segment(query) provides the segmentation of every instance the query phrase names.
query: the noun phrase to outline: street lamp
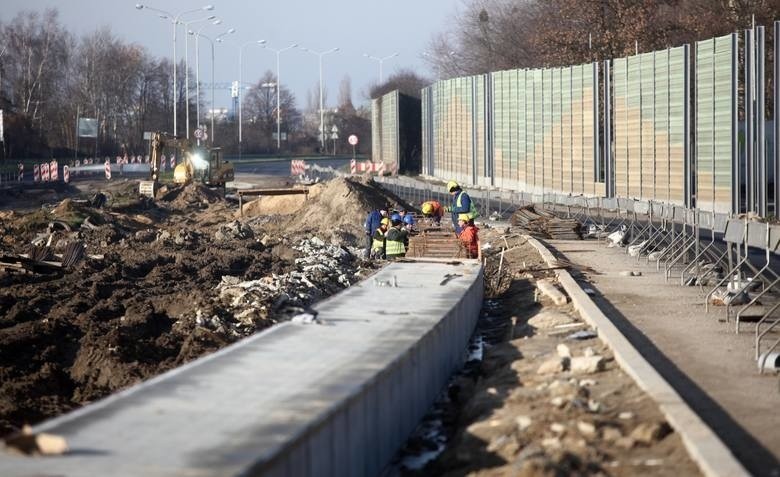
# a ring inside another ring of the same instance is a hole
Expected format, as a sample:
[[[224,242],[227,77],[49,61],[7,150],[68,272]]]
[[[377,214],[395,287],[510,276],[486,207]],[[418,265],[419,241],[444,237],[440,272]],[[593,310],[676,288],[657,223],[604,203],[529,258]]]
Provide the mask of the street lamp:
[[[318,56],[319,60],[319,85],[320,123],[321,152],[325,147],[324,109],[323,102],[323,92],[322,69],[322,59],[325,55],[339,51],[338,47],[323,52],[319,52],[306,48],[300,48],[304,51],[312,54]]]
[[[266,45],[263,46],[270,51],[274,52],[276,55],[276,66],[277,72],[276,76],[277,116],[277,148],[279,151],[281,142],[280,129],[280,59],[280,54],[285,51],[295,48],[299,45],[293,44],[289,46],[281,49],[277,49],[271,48]]]
[[[202,26],[196,33],[191,30],[187,30],[189,35],[195,36],[196,40],[196,46],[195,50],[196,58],[196,94],[197,98],[196,103],[196,128],[200,128],[200,91],[199,68],[199,34],[209,25]],[[218,25],[222,23],[222,21],[216,18],[210,25]]]
[[[190,97],[189,90],[189,64],[188,66],[189,56],[188,48],[189,42],[187,37],[185,34],[185,94],[186,138],[189,138],[190,129],[189,112],[189,101]],[[177,24],[184,25],[185,31],[189,31],[189,25],[199,23],[206,21],[211,21],[217,18],[214,14],[210,16],[185,22],[179,21]],[[161,18],[165,19],[169,19],[168,15],[160,15]]]
[[[215,95],[214,97],[215,81],[215,56],[214,41],[210,38],[199,31],[196,35],[197,38],[204,38],[210,42],[211,50],[211,58],[212,62],[211,67],[211,134],[210,136],[212,145],[213,145],[215,136],[214,121]],[[235,29],[232,28],[214,38],[217,40],[225,35],[234,33]]]
[[[239,80],[238,97],[239,119],[239,130],[238,134],[239,138],[239,159],[241,159],[242,153],[242,102],[243,96],[242,92],[243,84],[243,48],[249,45],[258,45],[263,46],[267,40],[256,40],[254,41],[249,41],[244,43],[239,46]],[[217,42],[223,42],[222,38],[218,38]]]
[[[167,15],[171,20],[173,28],[173,135],[177,136],[177,66],[176,53],[177,27],[180,17],[186,14],[202,11],[210,11],[214,10],[214,5],[207,5],[197,9],[188,10],[175,15],[169,12],[142,4],[136,4],[135,7],[137,10],[141,10],[145,9]]]
[[[398,56],[400,54],[397,52],[382,58],[373,56],[367,53],[362,54],[365,57],[377,61],[379,64],[379,84],[381,85],[383,82],[383,62],[387,60]]]

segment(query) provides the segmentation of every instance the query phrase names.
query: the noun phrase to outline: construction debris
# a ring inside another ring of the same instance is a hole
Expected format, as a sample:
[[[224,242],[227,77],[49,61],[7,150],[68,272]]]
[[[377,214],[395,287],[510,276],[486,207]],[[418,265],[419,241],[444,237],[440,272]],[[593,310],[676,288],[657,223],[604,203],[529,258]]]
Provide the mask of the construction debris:
[[[563,219],[558,217],[551,213],[544,211],[537,211],[533,205],[519,207],[510,219],[511,224],[522,228],[532,235],[540,236],[544,238],[559,240],[575,240],[582,239],[582,224],[578,221],[574,219]]]
[[[43,433],[33,433],[30,426],[25,425],[20,432],[5,439],[5,443],[7,450],[25,455],[61,455],[65,453],[69,450],[65,438],[58,435]]]

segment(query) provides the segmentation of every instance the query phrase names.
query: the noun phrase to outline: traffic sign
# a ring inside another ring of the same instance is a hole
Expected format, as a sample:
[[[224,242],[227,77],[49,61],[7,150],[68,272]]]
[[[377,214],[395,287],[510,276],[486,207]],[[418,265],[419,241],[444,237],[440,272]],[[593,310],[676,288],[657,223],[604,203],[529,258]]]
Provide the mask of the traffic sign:
[[[204,132],[202,129],[198,128],[199,129],[195,129],[194,133],[194,137],[197,139],[203,139]]]
[[[350,145],[355,146],[358,144],[358,137],[354,134],[353,134],[349,136],[348,141]]]

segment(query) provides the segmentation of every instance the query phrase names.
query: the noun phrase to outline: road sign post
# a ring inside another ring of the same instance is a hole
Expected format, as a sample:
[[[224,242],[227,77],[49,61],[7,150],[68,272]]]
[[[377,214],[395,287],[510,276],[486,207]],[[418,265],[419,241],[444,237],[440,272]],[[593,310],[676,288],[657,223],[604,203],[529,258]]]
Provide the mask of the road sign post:
[[[355,160],[356,156],[356,146],[358,143],[358,138],[359,137],[354,134],[353,134],[348,137],[348,141],[349,143],[352,147],[353,151],[353,161]]]

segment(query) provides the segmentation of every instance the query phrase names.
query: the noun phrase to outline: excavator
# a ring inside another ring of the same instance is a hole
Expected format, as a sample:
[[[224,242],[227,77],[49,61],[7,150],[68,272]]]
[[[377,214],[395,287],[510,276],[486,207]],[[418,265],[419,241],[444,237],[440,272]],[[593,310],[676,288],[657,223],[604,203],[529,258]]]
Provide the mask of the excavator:
[[[153,198],[158,186],[161,169],[161,159],[165,150],[184,159],[174,168],[174,184],[188,184],[195,181],[210,187],[220,187],[224,190],[226,183],[234,179],[234,168],[232,164],[223,160],[221,148],[207,148],[194,145],[189,139],[176,137],[160,132],[153,132],[150,138],[150,173],[149,180],[141,182],[139,193]]]

